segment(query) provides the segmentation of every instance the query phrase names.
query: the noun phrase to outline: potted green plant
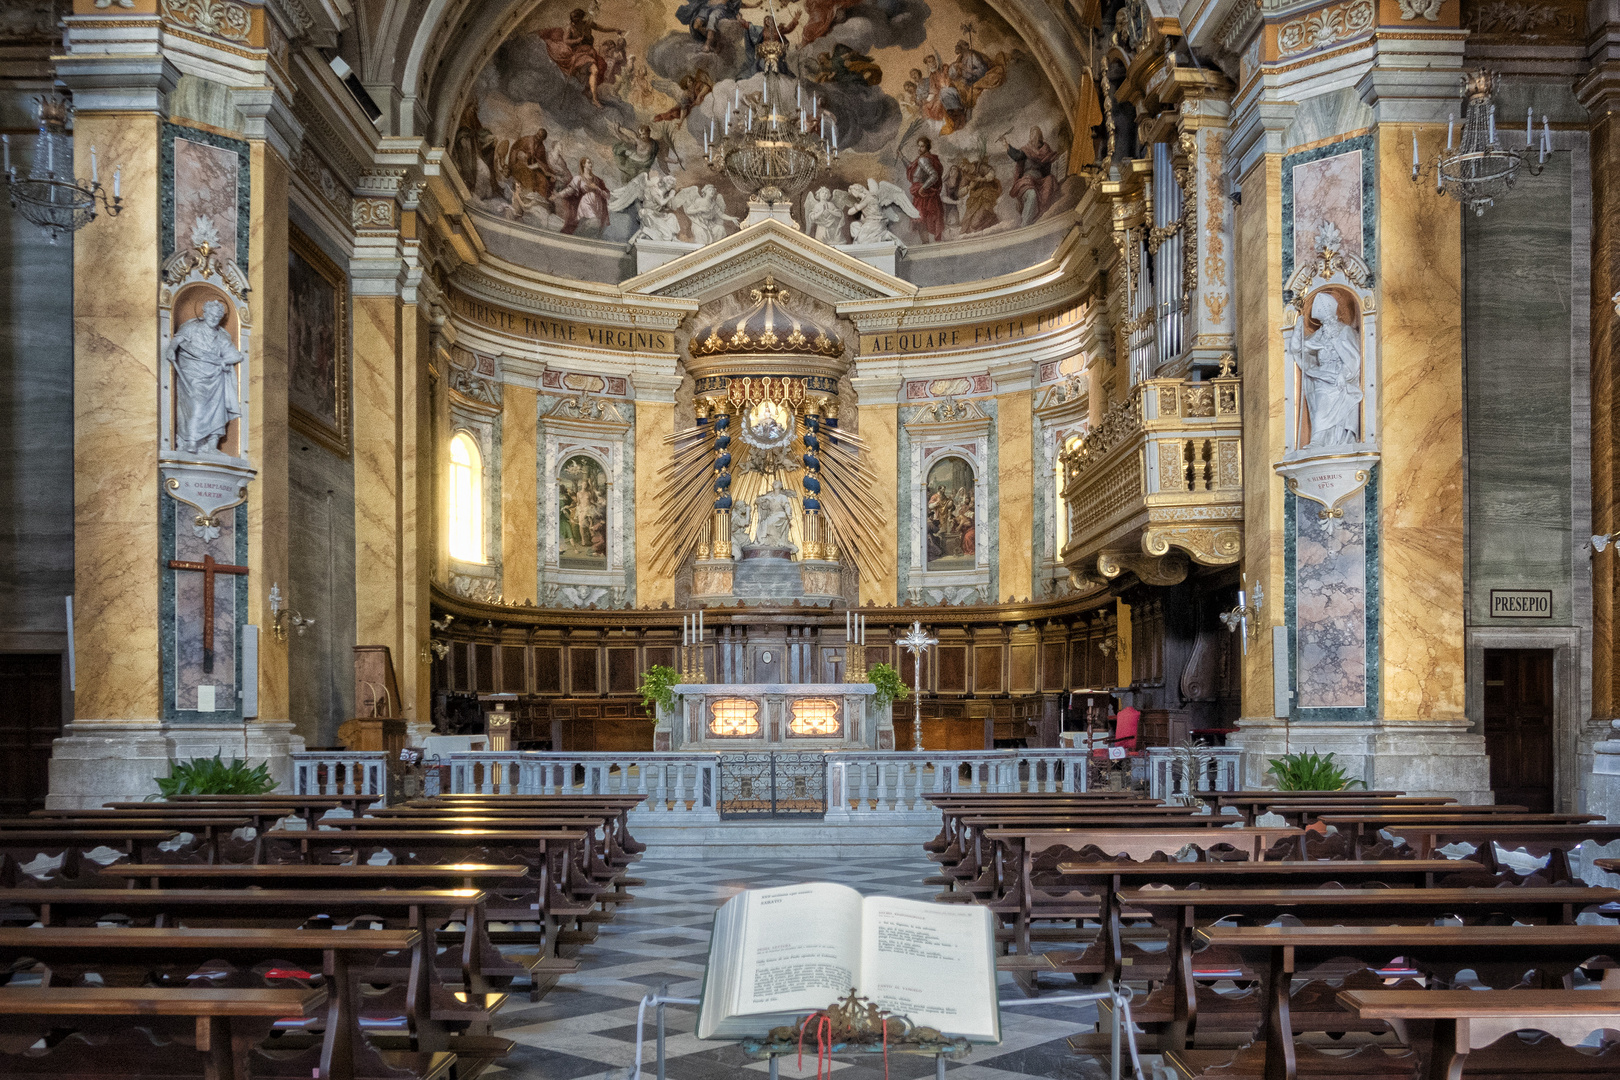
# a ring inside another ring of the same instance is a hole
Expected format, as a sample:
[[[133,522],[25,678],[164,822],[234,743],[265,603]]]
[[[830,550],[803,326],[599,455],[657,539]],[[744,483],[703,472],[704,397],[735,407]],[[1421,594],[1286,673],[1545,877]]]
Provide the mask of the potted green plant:
[[[169,776],[154,778],[160,791],[156,797],[167,799],[179,795],[211,795],[215,794],[258,795],[272,792],[278,784],[269,774],[267,762],[251,767],[241,759],[234,759],[227,765],[217,753],[213,758],[201,758],[172,762]]]
[[[681,682],[680,673],[674,668],[663,665],[653,665],[644,672],[639,691],[642,697],[644,708],[656,722],[658,706],[672,712],[676,708],[679,696],[673,688]]]
[[[1340,791],[1353,786],[1367,787],[1363,781],[1350,778],[1342,766],[1334,762],[1332,752],[1322,755],[1310,751],[1296,754],[1287,754],[1269,761],[1268,772],[1275,777],[1277,789],[1284,791]]]
[[[868,680],[876,689],[874,704],[880,710],[887,708],[893,701],[904,701],[909,698],[911,691],[903,682],[898,671],[892,666],[886,663],[876,663],[867,670]]]

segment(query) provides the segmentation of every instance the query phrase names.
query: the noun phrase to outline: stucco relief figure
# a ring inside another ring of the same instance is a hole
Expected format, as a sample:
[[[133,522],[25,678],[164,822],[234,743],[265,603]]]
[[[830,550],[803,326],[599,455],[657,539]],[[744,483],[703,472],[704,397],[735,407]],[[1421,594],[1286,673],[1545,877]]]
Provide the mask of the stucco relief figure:
[[[639,203],[639,227],[630,238],[631,244],[642,239],[663,242],[678,240],[680,225],[676,212],[676,182],[673,177],[666,175],[641,174],[637,176],[614,192],[607,205],[611,212],[622,212]]]
[[[204,302],[201,315],[185,322],[174,333],[164,355],[176,372],[177,398],[175,432],[176,449],[189,453],[217,451],[219,440],[225,436],[230,421],[241,416],[235,368],[247,358],[221,326],[226,314],[226,306],[219,299]]]
[[[1307,336],[1305,317],[1298,320],[1286,346],[1289,359],[1298,366],[1311,428],[1307,449],[1356,444],[1360,439],[1360,404],[1364,398],[1361,383],[1362,361],[1360,336],[1355,329],[1340,320],[1338,300],[1331,292],[1318,292],[1311,302],[1309,314],[1320,326]]]
[[[778,476],[772,489],[754,499],[753,510],[758,523],[754,546],[777,549],[785,548],[797,553],[798,549],[791,539],[791,528],[794,511],[794,499]]]
[[[699,188],[694,186],[683,189],[675,196],[674,204],[685,212],[691,227],[692,241],[700,245],[706,245],[723,239],[728,233],[728,225],[739,225],[741,221],[727,213],[724,199],[713,184],[706,184]]]

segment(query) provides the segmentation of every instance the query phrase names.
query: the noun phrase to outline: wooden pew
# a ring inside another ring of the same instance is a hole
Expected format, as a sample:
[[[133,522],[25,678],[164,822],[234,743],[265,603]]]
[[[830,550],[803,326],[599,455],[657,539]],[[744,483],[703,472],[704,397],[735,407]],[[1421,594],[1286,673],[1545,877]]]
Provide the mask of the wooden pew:
[[[1385,823],[1381,828],[1401,836],[1419,858],[1427,858],[1440,848],[1457,843],[1472,843],[1478,849],[1472,857],[1493,870],[1501,866],[1495,851],[1495,843],[1510,851],[1522,849],[1534,857],[1551,856],[1545,873],[1552,882],[1574,880],[1567,854],[1585,843],[1606,844],[1620,839],[1620,825],[1597,822],[1585,824],[1519,824],[1509,822],[1469,825],[1430,822],[1394,827]]]
[[[1199,987],[1198,966],[1230,973],[1211,977],[1253,978],[1255,973],[1232,974],[1232,957],[1204,958],[1194,952],[1194,931],[1219,919],[1238,917],[1247,923],[1265,924],[1286,914],[1296,916],[1308,925],[1381,926],[1393,923],[1431,924],[1441,916],[1458,915],[1468,924],[1496,916],[1551,925],[1572,925],[1580,913],[1620,900],[1620,890],[1563,887],[1516,889],[1487,888],[1367,889],[1133,889],[1120,891],[1115,901],[1120,909],[1146,909],[1168,933],[1170,963],[1168,984],[1152,992],[1133,1012],[1138,1024],[1166,1024],[1165,1047],[1188,1048],[1199,1026],[1218,1031],[1253,1031],[1258,1027],[1259,1009],[1247,1001],[1235,1001]],[[1357,1029],[1338,1026],[1344,1019],[1326,1020],[1339,1009],[1317,986],[1295,993],[1292,1006],[1296,1029],[1313,1031]]]
[[[99,876],[122,888],[230,888],[267,887],[280,883],[301,889],[341,888],[346,889],[471,889],[486,890],[505,884],[525,884],[530,868],[522,864],[396,864],[372,866],[325,865],[153,864],[116,863],[98,870]]]
[[[1077,906],[1087,901],[1097,904],[1101,932],[1078,953],[1048,952],[1039,954],[1054,971],[1093,975],[1112,982],[1122,979],[1162,981],[1170,976],[1168,953],[1149,953],[1125,939],[1122,911],[1117,898],[1124,891],[1150,885],[1179,889],[1318,888],[1327,885],[1350,887],[1381,886],[1406,890],[1462,885],[1493,887],[1504,883],[1476,863],[1443,860],[1210,862],[1166,863],[1089,862],[1060,864],[1052,875],[1036,874],[1035,885]]]
[[[249,1048],[259,1043],[279,1019],[316,1016],[328,997],[325,988],[193,989],[157,992],[141,988],[0,988],[0,1072],[8,1076],[38,1076],[66,1080],[145,1080],[152,1077],[203,1077],[207,1080],[248,1080],[249,1075],[264,1076],[277,1064],[250,1054]],[[168,1041],[156,1046],[140,1027],[170,1035]],[[13,1051],[11,1046],[30,1047],[43,1040],[49,1047],[42,1053]],[[358,1073],[330,1071],[331,1080],[353,1080]],[[402,1075],[390,1069],[386,1080]]]
[[[1598,1055],[1579,1053],[1563,1049],[1581,1042],[1595,1031],[1620,1029],[1620,991],[1523,990],[1501,991],[1451,990],[1355,990],[1340,991],[1338,1001],[1361,1018],[1381,1020],[1403,1028],[1411,1021],[1432,1021],[1432,1032],[1424,1049],[1427,1076],[1439,1080],[1460,1080],[1465,1075],[1489,1074],[1578,1076],[1595,1075],[1613,1076],[1620,1071],[1620,1043],[1611,1043]],[[1531,1045],[1507,1036],[1523,1030],[1546,1032],[1555,1038]],[[1549,1045],[1555,1040],[1564,1046]]]
[[[1463,968],[1471,968],[1489,985],[1517,985],[1528,972],[1537,972],[1544,983],[1555,983],[1594,957],[1620,958],[1620,927],[1606,926],[1429,926],[1327,927],[1318,926],[1204,927],[1194,931],[1200,944],[1234,950],[1248,966],[1263,971],[1264,1037],[1231,1056],[1231,1051],[1168,1051],[1164,1060],[1185,1077],[1263,1077],[1267,1080],[1297,1080],[1299,1076],[1346,1075],[1416,1077],[1418,1058],[1412,1052],[1392,1056],[1371,1046],[1349,1057],[1332,1057],[1295,1041],[1289,993],[1294,978],[1331,960],[1348,956],[1374,970],[1387,970],[1392,961],[1402,959],[1430,977],[1448,984]]]
[[[39,856],[63,857],[62,873],[75,874],[78,863],[91,853],[104,848],[117,853],[119,858],[137,861],[167,861],[169,854],[160,850],[160,845],[173,841],[179,836],[178,831],[168,828],[129,828],[109,824],[105,826],[0,831],[0,854],[9,857],[21,868]],[[187,852],[188,857],[209,858],[213,853],[205,847],[199,852]]]
[[[483,893],[471,890],[216,890],[13,889],[0,894],[0,923],[37,922],[50,927],[92,927],[110,916],[150,923],[160,931],[181,922],[189,927],[294,929],[313,924],[339,926],[358,920],[383,922],[385,929],[415,932],[415,949],[407,959],[377,965],[364,973],[365,981],[394,983],[390,994],[368,1000],[368,1009],[391,1009],[406,1016],[412,1035],[427,1049],[443,1049],[453,1033],[464,1030],[487,1035],[491,1016],[504,1003],[504,995],[491,989],[492,983],[527,976],[527,967],[501,955],[484,932]],[[451,921],[466,923],[460,955],[446,957],[447,971],[438,955],[438,930]],[[446,977],[460,985],[457,991],[443,985]]]
[[[1198,827],[1119,829],[1101,827],[1057,829],[1035,826],[1027,828],[987,828],[983,834],[996,845],[997,890],[988,901],[989,908],[1013,924],[1015,952],[1027,957],[1031,954],[1030,923],[1032,919],[1077,919],[1090,905],[1076,906],[1069,897],[1051,897],[1034,887],[1034,874],[1044,861],[1056,859],[1063,850],[1080,856],[1088,847],[1101,850],[1106,858],[1142,861],[1160,852],[1172,856],[1190,845],[1203,851],[1218,845],[1230,845],[1251,861],[1259,861],[1281,842],[1297,848],[1304,835],[1303,830],[1280,828],[1255,828],[1236,826],[1224,828]],[[1041,965],[1032,957],[1028,962]]]
[[[94,973],[110,984],[130,980],[156,1004],[200,984],[193,978],[205,962],[223,961],[233,969],[200,981],[218,993],[264,990],[265,976],[253,970],[270,962],[295,965],[273,980],[286,985],[299,977],[291,972],[305,971],[322,977],[327,1006],[322,1037],[299,1057],[284,1062],[255,1061],[254,1075],[270,1073],[309,1075],[324,1064],[332,1076],[375,1077],[431,1075],[446,1066],[428,1049],[383,1053],[374,1048],[362,1032],[358,992],[361,973],[374,974],[385,954],[413,955],[422,937],[416,930],[352,930],[341,934],[323,930],[271,929],[235,926],[218,929],[162,927],[80,927],[0,928],[0,963],[12,966],[29,959],[46,966],[44,992],[55,991],[62,976],[78,979]],[[503,1057],[511,1042],[481,1038],[451,1045],[462,1051],[476,1049],[480,1058]],[[441,1054],[456,1052],[441,1046],[432,1049]]]
[[[1238,810],[1250,826],[1273,803],[1290,802],[1327,802],[1366,803],[1395,801],[1409,805],[1441,805],[1455,803],[1455,798],[1442,796],[1411,796],[1402,791],[1380,790],[1345,789],[1338,791],[1296,791],[1252,790],[1200,793],[1200,798],[1209,803],[1219,812],[1229,808]]]

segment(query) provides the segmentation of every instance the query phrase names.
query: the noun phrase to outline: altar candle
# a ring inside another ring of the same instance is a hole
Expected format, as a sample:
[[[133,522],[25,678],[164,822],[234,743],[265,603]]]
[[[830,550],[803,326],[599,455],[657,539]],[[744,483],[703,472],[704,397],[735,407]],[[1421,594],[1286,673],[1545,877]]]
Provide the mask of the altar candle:
[[[1413,155],[1412,164],[1414,175],[1416,175],[1420,165],[1419,157],[1418,140],[1415,129],[1412,140],[1413,150]]]
[[[93,184],[98,183],[98,171],[97,152],[93,143],[90,148],[91,168],[91,179]]]
[[[1448,114],[1448,125],[1447,148],[1449,151],[1453,146],[1453,139],[1455,118],[1455,114]]]
[[[802,110],[802,84],[796,86],[796,106]]]
[[[832,122],[833,147],[836,153],[839,147],[839,138],[836,120],[835,118]]]
[[[114,194],[115,200],[120,198],[121,167],[115,168],[114,181]]]
[[[747,119],[747,129],[752,131],[753,125],[753,112],[751,104],[748,108]]]
[[[704,626],[703,609],[699,608],[697,613],[698,627],[698,640],[700,644],[704,639]]]
[[[1531,147],[1533,126],[1533,108],[1527,108],[1527,115],[1525,137],[1525,147],[1527,150]]]
[[[1497,142],[1495,125],[1494,122],[1496,107],[1494,103],[1489,107],[1488,114],[1488,124],[1489,140],[1488,144],[1494,146]]]
[[[11,170],[10,153],[9,135],[0,135],[0,147],[3,147],[3,170],[9,174]]]
[[[1550,127],[1548,118],[1544,113],[1541,149],[1541,156],[1544,161],[1546,155],[1551,152]]]

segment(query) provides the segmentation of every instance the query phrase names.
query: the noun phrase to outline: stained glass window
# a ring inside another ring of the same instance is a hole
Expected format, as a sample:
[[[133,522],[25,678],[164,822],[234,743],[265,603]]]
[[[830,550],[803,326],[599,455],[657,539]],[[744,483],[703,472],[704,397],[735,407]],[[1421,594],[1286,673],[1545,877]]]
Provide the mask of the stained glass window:
[[[451,556],[459,560],[482,563],[485,559],[484,548],[481,480],[482,476],[481,455],[472,438],[465,433],[458,433],[450,441],[450,526],[449,547]]]

